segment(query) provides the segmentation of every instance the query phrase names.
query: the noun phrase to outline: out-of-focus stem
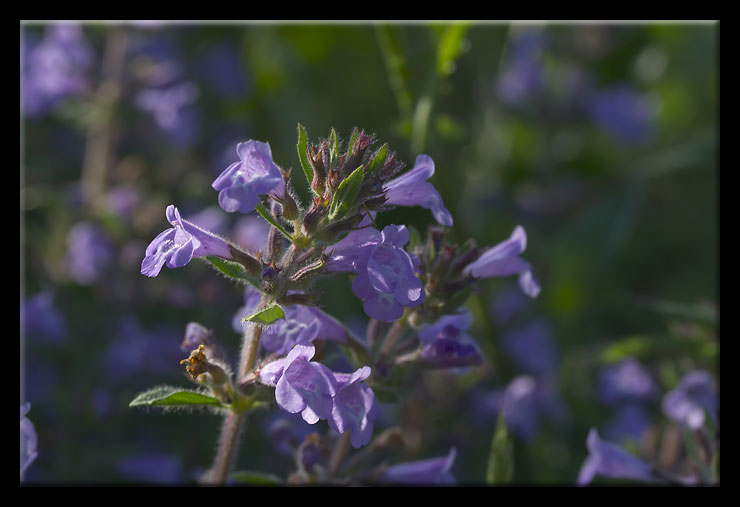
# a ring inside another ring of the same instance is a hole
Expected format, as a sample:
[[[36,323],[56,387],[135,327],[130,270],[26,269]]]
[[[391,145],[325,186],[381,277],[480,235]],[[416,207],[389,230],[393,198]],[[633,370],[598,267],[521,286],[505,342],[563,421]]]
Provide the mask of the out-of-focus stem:
[[[329,478],[334,477],[338,471],[347,454],[348,453],[351,441],[351,429],[347,429],[337,441],[330,457],[328,473]]]
[[[113,111],[121,93],[121,83],[123,79],[127,44],[127,35],[123,27],[111,27],[106,43],[102,66],[103,70],[103,79],[95,92],[93,109],[101,116],[94,119],[88,128],[86,148],[82,170],[81,181],[84,201],[95,214],[100,213],[103,208],[103,195],[111,151],[113,127]]]
[[[406,327],[407,323],[405,313],[404,316],[393,324],[386,337],[380,352],[380,357],[385,358],[389,356]]]

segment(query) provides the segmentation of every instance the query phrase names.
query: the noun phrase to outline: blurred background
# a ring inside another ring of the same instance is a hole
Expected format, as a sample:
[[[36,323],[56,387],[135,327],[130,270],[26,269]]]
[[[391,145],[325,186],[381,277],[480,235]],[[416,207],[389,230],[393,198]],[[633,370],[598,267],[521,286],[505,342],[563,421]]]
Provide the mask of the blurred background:
[[[138,391],[161,383],[188,387],[180,361],[188,355],[180,349],[186,324],[194,320],[214,330],[218,342],[235,357],[240,341],[231,323],[244,293],[198,261],[149,279],[139,273],[146,245],[167,227],[165,206],[175,203],[185,219],[249,245],[262,226],[258,218],[222,212],[210,183],[237,158],[235,144],[250,139],[269,141],[276,164],[293,168],[300,198],[308,198],[296,153],[298,121],[315,143],[334,127],[346,141],[354,126],[378,135],[411,167],[418,153],[429,154],[435,161],[434,183],[455,220],[450,237],[459,244],[471,236],[479,246],[495,246],[520,223],[529,235],[525,254],[543,288],[535,301],[520,293],[515,279],[487,279],[467,305],[476,319],[471,332],[487,356],[484,364],[462,374],[436,370],[417,378],[400,404],[383,404],[375,432],[399,423],[414,437],[396,461],[432,458],[458,449],[452,473],[459,483],[483,483],[499,398],[509,385],[518,401],[506,419],[514,440],[514,483],[572,485],[588,452],[585,441],[590,427],[645,459],[680,472],[684,455],[678,428],[661,412],[661,399],[690,370],[707,370],[719,380],[719,28],[717,23],[609,24],[445,23],[385,24],[169,24],[142,20],[123,24],[21,23],[21,43],[21,343],[20,396],[38,433],[38,457],[25,474],[28,483],[192,483],[212,462],[221,420],[207,413],[159,415],[127,407]],[[285,475],[294,467],[290,458],[275,452],[264,433],[271,412],[250,416],[236,467]],[[360,333],[368,322],[346,276],[323,282],[322,307]],[[434,220],[426,209],[401,208],[381,216],[379,225],[406,223],[422,231]]]

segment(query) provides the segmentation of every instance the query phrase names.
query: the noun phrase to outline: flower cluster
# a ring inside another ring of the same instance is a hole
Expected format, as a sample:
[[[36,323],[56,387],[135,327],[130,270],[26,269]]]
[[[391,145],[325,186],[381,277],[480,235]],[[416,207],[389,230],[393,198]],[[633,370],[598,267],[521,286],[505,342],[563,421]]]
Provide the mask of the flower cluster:
[[[244,337],[238,369],[232,373],[212,332],[198,323],[189,323],[181,350],[191,355],[183,361],[190,379],[206,391],[217,404],[239,414],[260,403],[276,403],[286,414],[296,414],[311,427],[322,420],[355,449],[371,444],[378,411],[375,390],[397,391],[396,365],[411,373],[417,367],[463,372],[484,361],[474,338],[469,334],[473,316],[462,306],[481,278],[517,275],[522,292],[533,298],[541,291],[530,264],[521,258],[527,244],[523,227],[517,225],[511,238],[492,248],[478,249],[471,240],[460,247],[445,242],[447,228],[453,225],[453,218],[431,181],[436,166],[429,155],[418,155],[413,168],[403,174],[404,165],[385,144],[374,150],[375,137],[355,128],[344,150],[335,130],[317,144],[309,143],[303,127],[299,125],[298,156],[312,195],[308,208],[303,207],[293,186],[296,178],[275,163],[269,143],[251,140],[237,144],[238,161],[230,164],[212,183],[221,209],[228,213],[257,213],[267,224],[266,228],[251,227],[249,238],[231,234],[228,240],[182,217],[174,204],[167,207],[166,216],[172,227],[158,235],[147,247],[140,271],[148,277],[157,276],[164,265],[175,269],[198,257],[232,280],[246,286],[244,303],[233,318],[233,329]],[[366,341],[355,337],[344,324],[316,306],[320,298],[315,281],[342,273],[352,277],[352,291],[371,320]],[[452,481],[450,471],[456,452],[454,448],[447,457],[378,468],[364,476],[366,480],[419,483]],[[336,457],[326,463],[326,439],[311,432],[301,444],[292,438],[298,472],[293,481],[324,480],[336,472]],[[413,228],[396,224],[379,227],[375,219],[394,206],[418,206],[429,210],[438,224],[430,228],[425,243]],[[386,431],[375,438],[373,450],[394,440]],[[223,464],[217,463],[207,476],[223,479]]]

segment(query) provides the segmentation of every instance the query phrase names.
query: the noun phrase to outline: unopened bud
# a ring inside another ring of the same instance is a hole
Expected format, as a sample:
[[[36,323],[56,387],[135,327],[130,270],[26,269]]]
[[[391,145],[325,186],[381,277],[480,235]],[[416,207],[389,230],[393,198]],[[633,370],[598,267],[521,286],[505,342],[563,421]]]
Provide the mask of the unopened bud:
[[[239,249],[233,245],[229,245],[231,254],[235,261],[239,262],[245,268],[246,272],[253,276],[260,276],[262,269],[262,263],[248,253]]]

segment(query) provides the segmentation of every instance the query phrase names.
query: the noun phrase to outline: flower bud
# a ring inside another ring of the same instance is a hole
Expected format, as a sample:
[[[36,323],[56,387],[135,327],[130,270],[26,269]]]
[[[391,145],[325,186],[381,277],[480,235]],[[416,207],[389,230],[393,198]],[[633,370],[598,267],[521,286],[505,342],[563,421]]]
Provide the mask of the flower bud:
[[[230,244],[230,251],[235,261],[239,262],[245,269],[247,273],[253,276],[260,276],[263,268],[262,263],[248,253],[239,249],[234,245]]]

